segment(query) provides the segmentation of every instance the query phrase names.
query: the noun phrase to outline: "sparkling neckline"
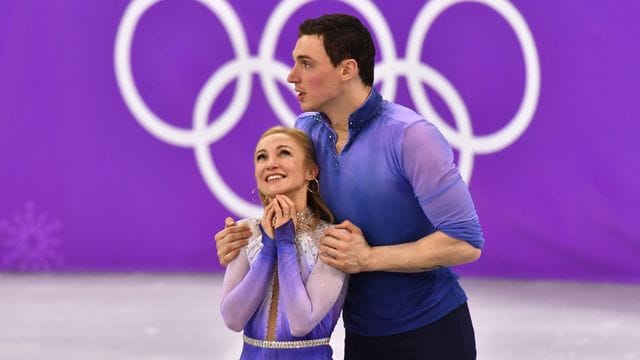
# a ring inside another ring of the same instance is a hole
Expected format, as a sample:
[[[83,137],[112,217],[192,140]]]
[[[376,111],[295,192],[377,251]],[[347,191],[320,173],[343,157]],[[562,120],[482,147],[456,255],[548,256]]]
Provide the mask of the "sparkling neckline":
[[[297,223],[298,230],[303,231],[309,230],[314,226],[316,222],[315,217],[311,209],[308,207],[302,211],[296,213]]]

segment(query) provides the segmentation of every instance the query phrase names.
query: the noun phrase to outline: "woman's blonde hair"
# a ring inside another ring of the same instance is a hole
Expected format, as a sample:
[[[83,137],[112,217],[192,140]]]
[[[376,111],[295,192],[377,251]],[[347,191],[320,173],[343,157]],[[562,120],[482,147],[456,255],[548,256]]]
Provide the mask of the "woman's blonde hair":
[[[305,157],[305,165],[310,167],[315,166],[320,171],[316,158],[313,145],[309,137],[303,131],[293,128],[288,128],[280,126],[276,126],[265,131],[261,136],[259,140],[260,141],[268,136],[276,134],[285,134],[291,138],[302,147]],[[329,223],[334,223],[335,218],[322,198],[319,191],[319,184],[317,190],[307,190],[307,202],[308,206],[316,217],[321,219]],[[268,205],[269,198],[261,192],[259,192],[262,202],[264,206]]]

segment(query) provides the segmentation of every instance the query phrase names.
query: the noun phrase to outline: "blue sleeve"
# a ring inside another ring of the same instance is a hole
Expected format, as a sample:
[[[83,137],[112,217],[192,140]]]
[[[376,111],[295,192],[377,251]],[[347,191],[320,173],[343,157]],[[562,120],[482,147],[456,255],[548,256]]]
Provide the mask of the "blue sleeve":
[[[404,172],[412,186],[414,193],[427,217],[437,230],[441,231],[454,238],[466,241],[477,248],[483,248],[484,240],[477,214],[468,188],[462,179],[457,168],[453,162],[453,154],[450,146],[434,125],[426,121],[417,121],[408,126],[405,130],[402,147],[402,164]]]
[[[275,240],[277,248],[277,258],[278,276],[280,284],[280,293],[287,319],[292,335],[300,337],[309,333],[322,321],[336,304],[341,307],[341,298],[346,282],[347,275],[319,261],[315,263],[306,284],[302,281],[295,243],[295,231],[293,223],[290,219],[287,223],[275,230]]]
[[[223,292],[221,306],[221,313],[224,321],[228,328],[235,331],[239,331],[243,329],[257,310],[267,294],[276,260],[276,248],[275,241],[267,236],[260,224],[260,229],[262,237],[262,248],[251,266],[246,255],[241,253],[227,267],[223,281]]]

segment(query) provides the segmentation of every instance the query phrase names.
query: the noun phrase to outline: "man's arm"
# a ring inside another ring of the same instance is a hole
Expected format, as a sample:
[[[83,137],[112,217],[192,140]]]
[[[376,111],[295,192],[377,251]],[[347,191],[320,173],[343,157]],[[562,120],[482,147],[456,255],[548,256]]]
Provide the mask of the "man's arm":
[[[395,245],[370,247],[360,229],[349,221],[345,221],[325,231],[326,236],[321,239],[320,254],[321,261],[344,272],[353,274],[368,271],[413,272],[419,272],[437,268],[458,265],[475,261],[480,257],[481,250],[465,241],[453,238],[440,230],[413,242]]]

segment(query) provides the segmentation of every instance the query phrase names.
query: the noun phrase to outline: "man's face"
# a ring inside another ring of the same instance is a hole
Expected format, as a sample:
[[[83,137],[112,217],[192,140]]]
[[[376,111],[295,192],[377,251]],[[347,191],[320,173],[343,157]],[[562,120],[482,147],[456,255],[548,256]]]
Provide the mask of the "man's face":
[[[341,89],[340,73],[342,67],[339,65],[334,67],[324,48],[322,36],[316,35],[303,35],[297,40],[296,45],[292,53],[294,60],[294,65],[287,79],[288,82],[294,84],[297,95],[297,99],[300,103],[301,111],[316,111],[328,113],[335,104]]]

